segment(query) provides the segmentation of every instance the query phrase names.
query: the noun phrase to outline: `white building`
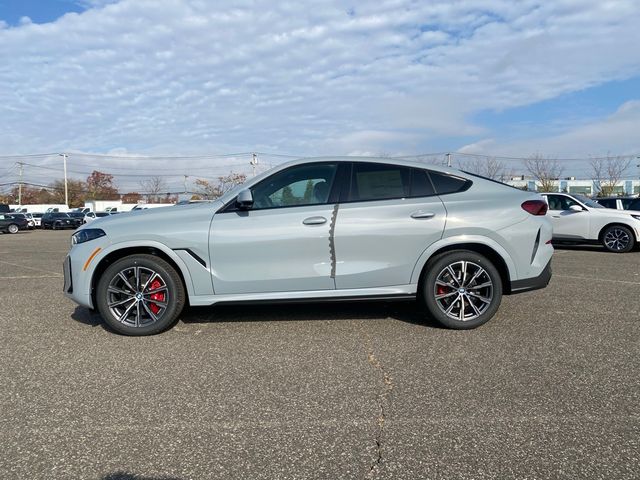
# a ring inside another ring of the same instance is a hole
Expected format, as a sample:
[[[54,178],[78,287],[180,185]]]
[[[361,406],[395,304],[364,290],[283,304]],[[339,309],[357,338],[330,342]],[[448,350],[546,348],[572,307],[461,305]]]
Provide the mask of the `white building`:
[[[554,181],[554,191],[581,194],[588,196],[593,196],[597,195],[600,189],[597,181],[586,179],[576,179],[571,177]],[[619,181],[611,195],[627,196],[640,194],[640,179],[627,179]],[[526,188],[532,191],[538,191],[540,184],[533,179],[523,177],[513,177],[505,183],[518,188]]]

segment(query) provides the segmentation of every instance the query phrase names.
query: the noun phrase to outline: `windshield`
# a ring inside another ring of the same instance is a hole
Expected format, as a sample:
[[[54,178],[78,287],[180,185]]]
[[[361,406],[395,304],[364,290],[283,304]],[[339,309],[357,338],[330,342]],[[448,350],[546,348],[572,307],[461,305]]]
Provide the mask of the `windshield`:
[[[573,194],[573,197],[580,201],[581,202],[585,205],[590,208],[597,208],[601,209],[606,208],[595,201],[583,195],[577,194]]]

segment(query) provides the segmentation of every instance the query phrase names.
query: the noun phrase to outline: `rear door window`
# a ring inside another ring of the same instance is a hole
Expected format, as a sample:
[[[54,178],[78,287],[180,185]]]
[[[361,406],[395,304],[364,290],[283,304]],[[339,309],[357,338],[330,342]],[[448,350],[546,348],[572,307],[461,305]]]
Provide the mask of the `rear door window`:
[[[398,165],[375,163],[355,162],[353,166],[350,189],[349,201],[369,201],[431,196],[435,194],[432,184],[425,170]]]

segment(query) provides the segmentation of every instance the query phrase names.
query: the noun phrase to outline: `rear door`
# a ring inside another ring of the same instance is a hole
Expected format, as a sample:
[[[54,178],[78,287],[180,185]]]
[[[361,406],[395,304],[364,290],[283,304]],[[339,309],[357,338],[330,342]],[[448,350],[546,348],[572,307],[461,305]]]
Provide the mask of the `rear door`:
[[[442,237],[446,218],[446,212],[442,202],[435,192],[425,170],[398,165],[369,162],[354,162],[345,199],[340,203],[337,215],[334,238],[335,248],[335,280],[337,289],[377,287],[409,284],[414,267],[422,252],[430,245]]]

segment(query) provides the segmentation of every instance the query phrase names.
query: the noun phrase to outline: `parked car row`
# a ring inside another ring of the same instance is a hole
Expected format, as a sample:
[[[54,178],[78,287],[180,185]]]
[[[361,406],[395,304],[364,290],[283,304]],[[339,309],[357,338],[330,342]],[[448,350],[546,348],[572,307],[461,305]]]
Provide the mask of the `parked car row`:
[[[60,229],[75,229],[98,218],[116,214],[117,212],[91,212],[87,213],[79,212],[59,212],[37,213],[23,213],[9,212],[0,214],[0,232],[7,233],[17,233],[21,230],[30,230],[38,228],[55,230]]]

